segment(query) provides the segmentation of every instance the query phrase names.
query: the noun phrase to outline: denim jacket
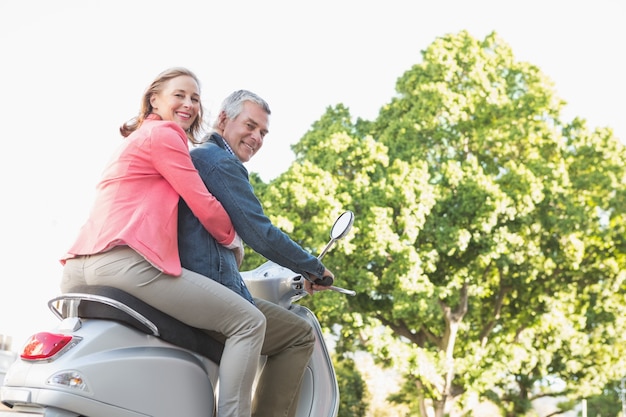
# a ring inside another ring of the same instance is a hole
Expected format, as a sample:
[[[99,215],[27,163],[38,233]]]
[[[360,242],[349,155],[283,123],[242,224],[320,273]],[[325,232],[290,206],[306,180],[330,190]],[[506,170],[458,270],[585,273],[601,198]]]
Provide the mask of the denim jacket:
[[[281,230],[274,226],[266,215],[249,181],[248,171],[237,157],[227,151],[224,144],[224,140],[218,133],[213,133],[208,142],[191,150],[192,160],[207,188],[224,206],[238,234],[247,245],[267,259],[301,274],[310,274],[313,278],[322,277],[325,267],[318,259],[306,251]],[[217,243],[201,224],[182,200],[179,204],[179,226],[178,235],[180,258],[183,267],[206,276],[219,282],[235,291],[251,302],[252,298],[238,270],[234,252]]]

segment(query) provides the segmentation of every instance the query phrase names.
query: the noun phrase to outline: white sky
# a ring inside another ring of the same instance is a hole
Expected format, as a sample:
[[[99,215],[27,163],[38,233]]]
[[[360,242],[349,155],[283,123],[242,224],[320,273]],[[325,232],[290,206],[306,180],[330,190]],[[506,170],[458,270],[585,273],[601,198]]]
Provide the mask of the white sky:
[[[364,0],[266,1],[60,0],[0,0],[0,118],[5,132],[0,160],[0,172],[3,207],[1,221],[0,334],[13,336],[16,350],[33,331],[48,329],[55,321],[47,310],[46,301],[57,293],[62,268],[57,260],[68,247],[87,214],[102,166],[120,141],[118,125],[136,115],[143,90],[160,71],[172,66],[187,66],[201,78],[203,102],[212,117],[223,98],[235,89],[246,88],[261,94],[269,102],[273,113],[264,148],[247,167],[267,180],[286,170],[292,160],[290,145],[298,141],[329,105],[344,103],[354,116],[372,120],[394,94],[396,79],[421,60],[420,52],[440,36],[466,29],[479,40],[494,30],[513,48],[516,59],[536,65],[555,82],[558,95],[569,103],[564,114],[565,121],[577,116],[587,119],[591,127],[608,125],[623,140],[626,132],[623,101],[626,91],[624,63],[626,59],[626,3],[620,0],[529,0],[516,2],[503,0],[373,1]]]

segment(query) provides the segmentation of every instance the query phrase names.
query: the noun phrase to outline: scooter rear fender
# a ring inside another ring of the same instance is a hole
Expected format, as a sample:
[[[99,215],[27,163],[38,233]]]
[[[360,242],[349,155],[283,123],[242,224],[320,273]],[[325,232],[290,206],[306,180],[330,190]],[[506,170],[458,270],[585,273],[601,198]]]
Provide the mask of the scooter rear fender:
[[[85,415],[134,416],[210,415],[214,408],[214,395],[209,372],[214,365],[203,357],[110,320],[83,320],[81,328],[71,334],[82,339],[74,347],[48,362],[18,359],[12,366],[6,376],[1,396],[3,402],[10,405],[28,404],[72,410]],[[74,370],[79,371],[87,388],[83,390],[53,383],[50,379],[55,375]]]

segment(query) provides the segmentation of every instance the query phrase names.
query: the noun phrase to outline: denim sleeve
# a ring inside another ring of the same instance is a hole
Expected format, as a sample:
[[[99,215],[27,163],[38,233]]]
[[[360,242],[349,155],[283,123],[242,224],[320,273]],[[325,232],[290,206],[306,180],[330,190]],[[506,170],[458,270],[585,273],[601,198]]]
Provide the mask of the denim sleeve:
[[[192,151],[192,157],[196,166],[208,189],[222,204],[228,213],[237,232],[247,245],[266,258],[282,266],[299,273],[306,273],[320,278],[324,271],[324,266],[317,258],[306,251],[286,234],[272,224],[270,220],[265,214],[261,205],[249,181],[248,172],[242,163],[225,151],[214,146],[212,150],[205,147],[197,148]]]

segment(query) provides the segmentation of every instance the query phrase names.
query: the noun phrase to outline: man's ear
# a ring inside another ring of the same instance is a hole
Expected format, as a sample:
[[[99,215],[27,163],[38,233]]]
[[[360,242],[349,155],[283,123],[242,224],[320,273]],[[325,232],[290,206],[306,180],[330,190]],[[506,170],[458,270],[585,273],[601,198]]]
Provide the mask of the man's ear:
[[[218,130],[219,128],[222,132],[225,128],[225,126],[227,118],[225,111],[221,111],[218,116],[217,124]]]

